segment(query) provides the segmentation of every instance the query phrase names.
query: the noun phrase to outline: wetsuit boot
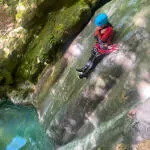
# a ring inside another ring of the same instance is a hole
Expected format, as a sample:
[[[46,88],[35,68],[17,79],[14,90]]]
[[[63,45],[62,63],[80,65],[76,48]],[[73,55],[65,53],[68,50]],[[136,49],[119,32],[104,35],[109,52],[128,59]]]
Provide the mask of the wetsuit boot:
[[[93,66],[93,61],[87,61],[89,62],[85,65],[87,66],[85,71],[80,74],[79,75],[80,80],[81,79],[85,77],[86,79],[88,77],[90,73]]]
[[[79,74],[79,78],[81,79],[85,77],[86,78],[88,78],[88,75],[83,73],[81,74]]]
[[[76,69],[76,71],[80,72],[84,72],[88,67],[88,65],[86,65],[80,69]]]
[[[80,74],[79,73],[79,78],[81,78],[81,79],[85,77],[86,78],[88,78],[89,75],[93,69],[95,65],[95,61],[98,56],[99,58],[99,55],[96,48],[93,48],[91,54],[91,55],[88,61],[84,67],[80,69],[75,69],[79,72],[83,72]]]

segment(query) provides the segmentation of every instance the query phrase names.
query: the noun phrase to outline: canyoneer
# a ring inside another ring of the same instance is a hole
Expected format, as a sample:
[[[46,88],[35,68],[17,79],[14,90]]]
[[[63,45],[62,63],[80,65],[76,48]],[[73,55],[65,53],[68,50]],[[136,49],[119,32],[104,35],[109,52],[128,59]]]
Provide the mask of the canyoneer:
[[[100,13],[102,14],[97,15],[94,21],[94,24],[97,26],[95,32],[94,31],[94,36],[96,40],[96,43],[91,52],[91,54],[86,64],[80,69],[76,69],[79,73],[80,71],[79,78],[81,78],[88,77],[92,71],[96,66],[104,57],[105,56],[109,54],[115,50],[119,50],[118,45],[112,44],[112,39],[114,31],[113,32],[113,27],[110,22],[109,24],[108,17],[105,13]]]

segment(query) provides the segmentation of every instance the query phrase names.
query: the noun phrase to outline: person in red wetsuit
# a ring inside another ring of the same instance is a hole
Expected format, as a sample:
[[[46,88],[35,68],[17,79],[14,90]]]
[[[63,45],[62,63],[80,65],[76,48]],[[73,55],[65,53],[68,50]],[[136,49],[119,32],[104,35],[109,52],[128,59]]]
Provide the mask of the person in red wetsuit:
[[[101,50],[106,51],[108,50],[109,45],[111,45],[111,41],[113,36],[113,26],[109,23],[107,15],[104,13],[100,14],[96,17],[96,18],[94,22],[96,26],[97,26],[95,31],[94,33],[94,37],[96,38],[99,48],[93,47],[92,52],[91,50],[91,55],[84,67],[83,67],[80,69],[75,69],[79,72],[81,72],[81,74],[79,74],[79,78],[81,78],[88,77],[91,72],[96,66],[104,57],[105,56],[107,55],[103,53],[102,55],[100,52]]]
[[[113,28],[111,24],[109,23],[107,23],[107,24],[100,27],[97,27],[95,32],[94,35],[94,36],[100,44],[100,45],[102,49],[107,49],[109,44],[110,46],[112,44],[111,39],[112,41],[113,32]]]

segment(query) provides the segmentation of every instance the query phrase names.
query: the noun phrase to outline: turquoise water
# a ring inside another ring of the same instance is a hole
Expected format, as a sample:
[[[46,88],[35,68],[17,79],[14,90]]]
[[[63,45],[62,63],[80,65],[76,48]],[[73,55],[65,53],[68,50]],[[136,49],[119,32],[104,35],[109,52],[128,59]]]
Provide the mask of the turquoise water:
[[[20,150],[51,150],[55,149],[54,147],[54,143],[48,138],[38,120],[37,112],[33,106],[17,106],[13,104],[8,101],[6,101],[0,105],[0,150],[5,150],[11,147],[12,144],[17,145],[19,145],[19,139],[18,141],[16,140],[17,138],[18,137],[23,140],[25,144],[22,144]],[[12,143],[15,141],[17,143]]]

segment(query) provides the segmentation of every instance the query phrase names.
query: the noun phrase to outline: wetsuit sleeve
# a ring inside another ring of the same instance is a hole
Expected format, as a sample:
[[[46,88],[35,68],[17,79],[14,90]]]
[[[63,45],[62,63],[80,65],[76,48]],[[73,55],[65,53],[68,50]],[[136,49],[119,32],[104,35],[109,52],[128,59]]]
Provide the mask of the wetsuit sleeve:
[[[111,36],[112,38],[113,31],[112,27],[108,27],[103,35],[100,36],[100,39],[104,42],[106,42]]]
[[[99,38],[101,39],[100,29],[97,28],[95,32],[94,31],[94,36],[96,39]]]

